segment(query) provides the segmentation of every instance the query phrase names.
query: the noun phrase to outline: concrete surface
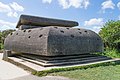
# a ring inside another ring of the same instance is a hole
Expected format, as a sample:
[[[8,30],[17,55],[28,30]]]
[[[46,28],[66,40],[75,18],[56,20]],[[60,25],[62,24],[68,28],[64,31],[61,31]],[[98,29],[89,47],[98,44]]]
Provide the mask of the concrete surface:
[[[3,80],[11,79],[24,76],[29,75],[31,74],[18,67],[8,62],[2,60],[3,53],[2,55],[0,52],[0,79]]]
[[[14,64],[15,63],[20,64],[19,65],[19,67],[24,66],[21,68],[26,69],[29,71],[33,70],[36,71],[40,71],[49,70],[55,68],[53,69],[58,68],[65,68],[79,66],[83,66],[95,64],[107,62],[111,62],[114,61],[112,62],[116,61],[120,61],[119,57],[118,59],[116,58],[117,59],[112,59],[100,61],[88,63],[79,64],[69,65],[55,66],[46,67],[40,66],[41,62],[34,60],[28,59],[30,60],[24,59],[26,60],[14,57],[8,57],[9,61],[10,62]],[[15,64],[15,65],[16,65],[17,64]]]
[[[20,78],[10,79],[13,80],[69,80],[71,79],[59,76],[51,76],[39,77],[32,75],[27,75],[29,76],[18,77]]]
[[[52,76],[38,77],[30,74],[29,72],[25,71],[22,69],[8,62],[2,60],[3,55],[4,54],[0,53],[0,80],[71,80],[69,79],[64,77],[56,76]]]

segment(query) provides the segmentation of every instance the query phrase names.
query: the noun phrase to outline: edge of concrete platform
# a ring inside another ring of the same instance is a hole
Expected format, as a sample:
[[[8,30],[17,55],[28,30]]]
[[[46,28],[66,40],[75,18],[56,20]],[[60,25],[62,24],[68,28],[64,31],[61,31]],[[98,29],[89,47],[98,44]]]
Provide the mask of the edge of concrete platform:
[[[108,66],[113,65],[111,66],[119,65],[120,63],[120,59],[116,59],[118,58],[110,60],[98,62],[85,64],[79,65],[70,66],[66,67],[60,67],[62,68],[58,67],[60,68],[54,68],[47,70],[39,71],[32,73],[33,75],[42,76],[46,76],[51,73],[59,72],[70,71],[81,69],[85,69],[98,67],[103,66]]]
[[[7,59],[9,60],[4,60],[11,63],[19,67],[24,69],[25,70],[32,72],[36,71],[36,70],[28,66],[15,61],[9,58]]]
[[[8,60],[7,61],[15,65],[24,69],[25,70],[29,71],[34,74],[42,72],[44,75],[44,70],[46,74],[47,73],[51,72],[52,69],[54,73],[55,72],[60,72],[58,71],[63,69],[63,72],[65,70],[66,71],[71,69],[75,69],[73,68],[77,69],[81,69],[81,67],[86,66],[88,66],[88,68],[93,65],[101,64],[105,64],[106,62],[106,64],[111,62],[115,62],[120,63],[120,58],[117,58],[109,60],[102,61],[90,63],[83,64],[79,64],[67,66],[59,66],[47,67],[43,67],[39,65],[35,65],[34,63],[31,63],[31,65],[29,65],[26,63],[23,64],[22,61],[18,61],[12,60],[12,59],[8,57]]]

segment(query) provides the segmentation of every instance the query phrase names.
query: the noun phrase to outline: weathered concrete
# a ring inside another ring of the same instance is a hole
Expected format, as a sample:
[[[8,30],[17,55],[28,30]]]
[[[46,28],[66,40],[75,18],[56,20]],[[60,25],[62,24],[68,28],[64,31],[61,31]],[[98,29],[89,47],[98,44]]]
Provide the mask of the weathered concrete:
[[[85,57],[82,57],[82,55],[78,55],[76,56],[80,56],[75,58],[75,57],[69,59],[68,55],[67,57],[66,55],[66,59],[62,59],[62,56],[61,59],[55,59],[53,60],[49,59],[51,60],[47,60],[41,59],[39,56],[38,58],[33,56],[29,57],[30,56],[25,56],[21,55],[20,57],[18,54],[17,58],[22,59],[26,61],[28,61],[36,64],[44,67],[58,66],[69,65],[81,64],[86,63],[98,62],[99,61],[111,60],[112,59],[104,56],[99,56],[94,54],[94,55],[89,56]],[[8,61],[10,62],[14,62],[12,59],[12,57],[10,57]],[[19,65],[21,66],[20,63]],[[13,58],[15,58],[14,56]]]
[[[34,26],[28,25],[30,26],[26,25],[20,25],[18,29],[21,30],[27,29],[38,28],[42,28],[44,26]]]
[[[89,59],[89,58],[86,60],[81,60],[81,64],[79,60],[79,64],[67,65],[55,66],[51,66],[47,67],[41,66],[39,65],[44,64],[39,61],[30,59],[21,58],[13,57],[9,57],[9,60],[7,60],[14,64],[20,67],[22,66],[22,68],[27,70],[30,71],[41,71],[53,69],[58,68],[65,68],[79,66],[91,65],[94,64],[108,62],[113,62],[111,61],[115,62],[113,61],[117,62],[118,61],[119,63],[120,59],[108,59],[104,60],[106,59],[102,60],[103,59],[99,60],[100,59],[96,57],[96,61],[95,59]],[[76,62],[75,60],[74,62]],[[90,62],[91,61],[93,62]]]
[[[39,17],[27,15],[21,15],[18,23],[16,28],[19,28],[20,25],[31,25],[40,27],[43,26],[58,26],[71,27],[78,26],[78,22],[65,20],[55,19],[49,18]]]
[[[12,54],[10,50],[4,50],[3,59],[3,60],[7,60],[10,55]]]
[[[89,53],[102,52],[103,50],[103,44],[101,39],[97,34],[90,30],[85,29],[71,28],[59,27],[55,26],[49,27],[50,26],[42,28],[38,28],[23,30],[18,30],[14,32],[13,33],[8,35],[8,36],[5,40],[5,49],[7,50],[16,51],[14,52],[24,53],[33,54],[45,56],[60,56],[67,55],[84,54]]]

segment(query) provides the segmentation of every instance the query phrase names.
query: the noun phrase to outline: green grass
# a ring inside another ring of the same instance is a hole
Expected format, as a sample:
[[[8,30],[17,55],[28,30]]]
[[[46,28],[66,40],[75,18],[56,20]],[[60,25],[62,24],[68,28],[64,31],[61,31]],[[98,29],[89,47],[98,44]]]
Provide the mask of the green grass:
[[[94,64],[82,66],[77,66],[64,68],[54,68],[49,70],[39,71],[38,72],[36,71],[32,72],[33,75],[41,76],[45,76],[53,73],[62,72],[68,71],[81,70],[92,68],[94,68],[104,66],[113,66],[120,65],[120,61],[113,61],[111,62],[107,62]]]
[[[115,65],[112,65],[108,66],[101,66],[93,68],[81,69],[70,71],[58,72],[49,74],[49,75],[56,76],[60,76],[69,77],[70,79],[77,80],[120,80],[120,65],[117,65],[113,66]]]

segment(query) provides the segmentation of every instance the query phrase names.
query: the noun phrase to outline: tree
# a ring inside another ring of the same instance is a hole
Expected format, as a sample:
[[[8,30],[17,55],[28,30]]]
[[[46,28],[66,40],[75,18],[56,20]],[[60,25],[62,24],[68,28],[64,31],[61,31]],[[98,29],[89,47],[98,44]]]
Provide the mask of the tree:
[[[14,31],[16,31],[11,29],[9,30],[0,31],[0,49],[4,48],[3,47],[4,41],[8,34],[9,34]]]
[[[0,51],[2,48],[2,32],[0,30]]]
[[[116,20],[118,21],[109,21],[106,23],[105,24],[101,30],[100,30],[99,34],[102,38],[105,45],[105,47],[109,48],[113,48],[111,49],[115,48],[119,50],[120,48],[120,20]]]

